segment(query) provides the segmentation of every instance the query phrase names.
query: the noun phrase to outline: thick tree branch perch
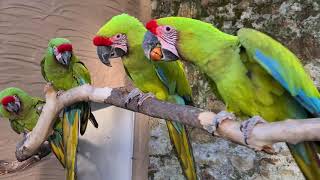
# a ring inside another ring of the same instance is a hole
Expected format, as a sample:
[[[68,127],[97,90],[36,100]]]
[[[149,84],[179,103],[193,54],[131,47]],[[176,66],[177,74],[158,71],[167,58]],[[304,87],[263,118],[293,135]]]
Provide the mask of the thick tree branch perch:
[[[201,109],[189,106],[182,106],[160,101],[154,98],[148,98],[138,110],[137,105],[137,99],[133,99],[128,105],[128,107],[125,106],[125,98],[129,92],[124,88],[95,88],[89,85],[84,85],[65,92],[61,95],[57,97],[56,93],[49,85],[46,89],[46,103],[36,126],[23,143],[17,147],[16,156],[21,160],[26,159],[35,153],[43,141],[47,139],[49,133],[52,128],[53,120],[64,107],[80,101],[90,101],[109,104],[145,114],[154,117],[176,121],[195,127],[204,129],[211,133],[216,130],[212,120],[216,115],[215,113],[206,111]],[[294,144],[303,141],[320,141],[320,119],[308,119],[306,120],[289,120],[267,124],[260,124],[254,127],[251,135],[248,140],[249,146],[257,150],[265,150],[270,152],[270,145],[279,142],[288,142]],[[215,134],[240,144],[244,144],[243,135],[240,129],[240,123],[236,121],[224,120],[219,126]]]
[[[22,162],[16,161],[9,162],[1,160],[0,161],[0,175],[4,175],[10,173],[14,173],[25,169],[29,167],[34,164],[40,160],[41,159],[36,156],[33,156],[28,159]]]
[[[45,157],[50,154],[51,151],[50,146],[48,142],[44,142],[40,147],[37,153],[26,160],[21,162],[17,161],[18,160],[12,161],[8,161],[0,160],[0,175],[4,175],[10,173],[14,173],[28,168],[34,165],[38,162],[44,157]]]

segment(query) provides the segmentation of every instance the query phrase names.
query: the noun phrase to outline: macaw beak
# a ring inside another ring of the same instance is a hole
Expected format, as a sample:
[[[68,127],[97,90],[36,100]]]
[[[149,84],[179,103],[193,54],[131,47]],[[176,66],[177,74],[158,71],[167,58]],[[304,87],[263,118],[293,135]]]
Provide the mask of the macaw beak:
[[[18,113],[20,109],[20,103],[10,102],[9,104],[8,102],[7,109],[10,111],[16,113]]]
[[[65,51],[61,53],[61,56],[59,60],[63,65],[68,66],[70,64],[71,60],[72,52],[68,51]]]
[[[102,63],[110,67],[112,67],[112,66],[109,60],[111,54],[112,48],[112,46],[97,46],[97,53],[99,58]]]
[[[145,34],[143,43],[143,47],[145,55],[148,59],[155,61],[174,61],[179,59],[179,58],[174,47],[174,51],[176,52],[171,51],[172,47],[168,48],[165,48],[154,34],[149,31],[148,30]]]
[[[97,52],[98,56],[102,63],[110,67],[112,67],[112,66],[109,59],[112,58],[122,57],[122,56],[126,55],[127,52],[123,49],[121,48],[115,47],[112,45],[108,46],[97,46]]]

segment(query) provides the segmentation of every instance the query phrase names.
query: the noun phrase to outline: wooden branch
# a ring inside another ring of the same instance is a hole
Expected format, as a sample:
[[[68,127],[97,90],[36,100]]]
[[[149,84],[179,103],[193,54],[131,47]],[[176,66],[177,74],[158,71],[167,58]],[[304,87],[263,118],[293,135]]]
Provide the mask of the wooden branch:
[[[51,86],[45,87],[46,97],[46,103],[43,108],[37,124],[33,130],[16,150],[17,159],[22,160],[26,159],[34,154],[43,141],[47,139],[50,129],[52,129],[53,121],[59,112],[65,107],[80,101],[90,101],[109,104],[122,108],[141,113],[157,118],[168,119],[186,124],[195,127],[204,129],[211,133],[216,134],[224,138],[245,146],[243,135],[240,129],[240,123],[231,118],[233,120],[225,120],[220,124],[218,129],[215,129],[213,121],[216,114],[205,110],[189,106],[183,106],[161,101],[154,98],[148,98],[138,109],[137,105],[137,98],[133,99],[126,108],[125,103],[125,99],[129,92],[124,88],[95,88],[89,85],[84,85],[69,90],[58,96]],[[304,141],[320,141],[320,119],[306,119],[304,120],[288,120],[280,122],[261,124],[255,126],[248,140],[249,147],[259,150],[264,150],[268,152],[272,152],[271,145],[278,142],[288,142],[293,144]],[[231,119],[227,117],[225,119]]]
[[[18,160],[9,162],[8,161],[0,160],[0,175],[6,175],[4,174],[14,173],[25,169],[29,167],[34,164],[40,160],[38,157],[39,156],[33,156],[28,159],[22,162],[16,161]]]
[[[6,174],[13,173],[24,170],[30,167],[31,167],[41,160],[44,156],[45,157],[50,154],[51,151],[50,146],[48,142],[46,142],[42,144],[38,150],[38,152],[34,155],[27,159],[27,160],[21,162],[17,161],[19,160],[11,161],[0,160],[0,175],[4,175]]]

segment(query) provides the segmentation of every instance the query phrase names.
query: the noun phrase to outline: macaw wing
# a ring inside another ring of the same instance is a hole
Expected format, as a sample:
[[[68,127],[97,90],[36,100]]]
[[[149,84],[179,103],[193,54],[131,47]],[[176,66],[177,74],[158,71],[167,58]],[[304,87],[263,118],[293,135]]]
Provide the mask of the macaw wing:
[[[267,35],[255,30],[251,29],[244,29],[246,28],[238,30],[238,36],[240,40],[241,44],[246,50],[247,54],[253,58],[257,62],[276,80],[304,107],[312,114],[315,116],[320,116],[320,95],[317,89],[314,85],[311,79],[304,69],[298,58],[289,50],[281,44]]]
[[[318,91],[314,85],[313,82],[304,69],[298,58],[290,51],[280,43],[268,36],[258,31],[251,29],[242,29],[238,31],[238,36],[242,45],[245,49],[250,58],[257,62],[259,64],[277,81],[307,110],[314,116],[320,116],[320,96]],[[294,158],[305,176],[309,179],[318,179],[320,176],[320,167],[318,153],[318,142],[303,142],[293,145],[288,143],[288,146]]]
[[[185,101],[186,105],[191,105],[192,103],[192,91],[188,81],[187,76],[184,70],[183,64],[179,61],[174,61],[172,62],[156,62],[154,63],[155,69],[159,78],[166,87],[168,88],[170,95],[174,95],[175,94],[181,96]]]
[[[98,124],[94,116],[91,111],[91,107],[89,102],[80,102],[81,106],[78,107],[81,109],[80,120],[81,123],[80,128],[80,133],[82,136],[85,132],[87,127],[87,125],[89,119],[94,126],[94,127],[98,128]],[[78,61],[74,63],[73,68],[73,73],[74,77],[78,84],[78,85],[82,85],[87,84],[85,83],[91,84],[91,79],[90,74],[84,63],[80,62],[82,61]]]
[[[128,76],[131,81],[133,81],[133,80],[127,68],[125,67],[127,66],[123,66],[127,76]]]
[[[76,62],[75,62],[73,66],[73,74],[76,79],[78,83],[78,85],[82,85],[87,83],[90,84],[91,84],[91,79],[89,71],[86,67],[85,64],[80,61]]]
[[[162,62],[158,62],[154,63],[155,69],[159,78],[162,82],[168,89],[170,95],[167,100],[167,101],[182,105],[188,104],[191,105],[192,103],[192,92],[188,82],[187,77],[184,71],[183,65],[180,61],[168,62],[170,63]],[[195,162],[193,152],[188,133],[186,126],[178,122],[166,121],[170,139],[172,143],[177,154],[179,160],[182,167],[183,172],[187,179],[197,179]]]
[[[44,68],[45,58],[43,58],[40,65],[41,67],[41,73],[44,79],[48,82],[49,82],[46,76],[46,74]]]
[[[10,125],[12,129],[13,130],[18,134],[22,133],[25,129],[24,126],[21,125],[18,121],[14,120],[10,120]]]
[[[60,132],[60,130],[54,129],[53,135],[49,136],[49,141],[51,149],[63,167],[65,167],[65,159],[64,152],[63,137],[62,128]]]
[[[39,108],[37,107],[42,106],[46,103],[44,99],[37,97],[32,97],[32,104],[34,108]],[[40,113],[39,114],[40,116]]]

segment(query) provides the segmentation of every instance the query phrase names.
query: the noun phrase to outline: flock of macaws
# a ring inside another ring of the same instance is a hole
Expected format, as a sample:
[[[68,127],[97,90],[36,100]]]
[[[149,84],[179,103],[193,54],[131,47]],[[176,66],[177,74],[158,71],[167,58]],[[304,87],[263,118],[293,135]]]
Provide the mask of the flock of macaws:
[[[238,31],[237,36],[227,34],[220,31],[212,25],[198,20],[180,17],[168,17],[149,21],[145,26],[137,19],[125,13],[114,17],[101,27],[93,39],[93,43],[97,48],[97,54],[102,63],[111,67],[110,59],[121,57],[127,75],[138,89],[133,90],[127,97],[127,102],[138,95],[140,106],[146,98],[154,96],[158,99],[184,105],[192,105],[192,92],[181,61],[189,61],[199,67],[214,83],[216,87],[215,93],[219,95],[229,111],[243,118],[249,118],[257,115],[270,122],[288,119],[299,119],[320,116],[320,95],[313,83],[296,56],[280,43],[268,36],[255,30],[243,28]],[[67,180],[77,179],[77,164],[76,160],[79,132],[82,136],[85,132],[88,120],[98,129],[98,124],[91,112],[90,102],[80,102],[64,109],[62,117],[57,117],[53,131],[48,140],[54,153],[66,170]],[[91,82],[90,74],[84,64],[73,54],[71,41],[61,38],[55,38],[50,41],[45,55],[41,63],[42,77],[58,91],[63,91]],[[12,129],[19,134],[30,132],[36,124],[44,102],[41,98],[32,97],[19,88],[8,88],[0,92],[1,105],[0,110],[1,115],[9,119]],[[198,179],[191,145],[185,125],[167,120],[167,125],[171,141],[176,152],[186,178],[190,180]],[[296,162],[307,179],[320,179],[320,163],[318,154],[320,150],[319,142],[305,142],[294,145],[287,144]],[[148,94],[143,96],[142,92]]]

